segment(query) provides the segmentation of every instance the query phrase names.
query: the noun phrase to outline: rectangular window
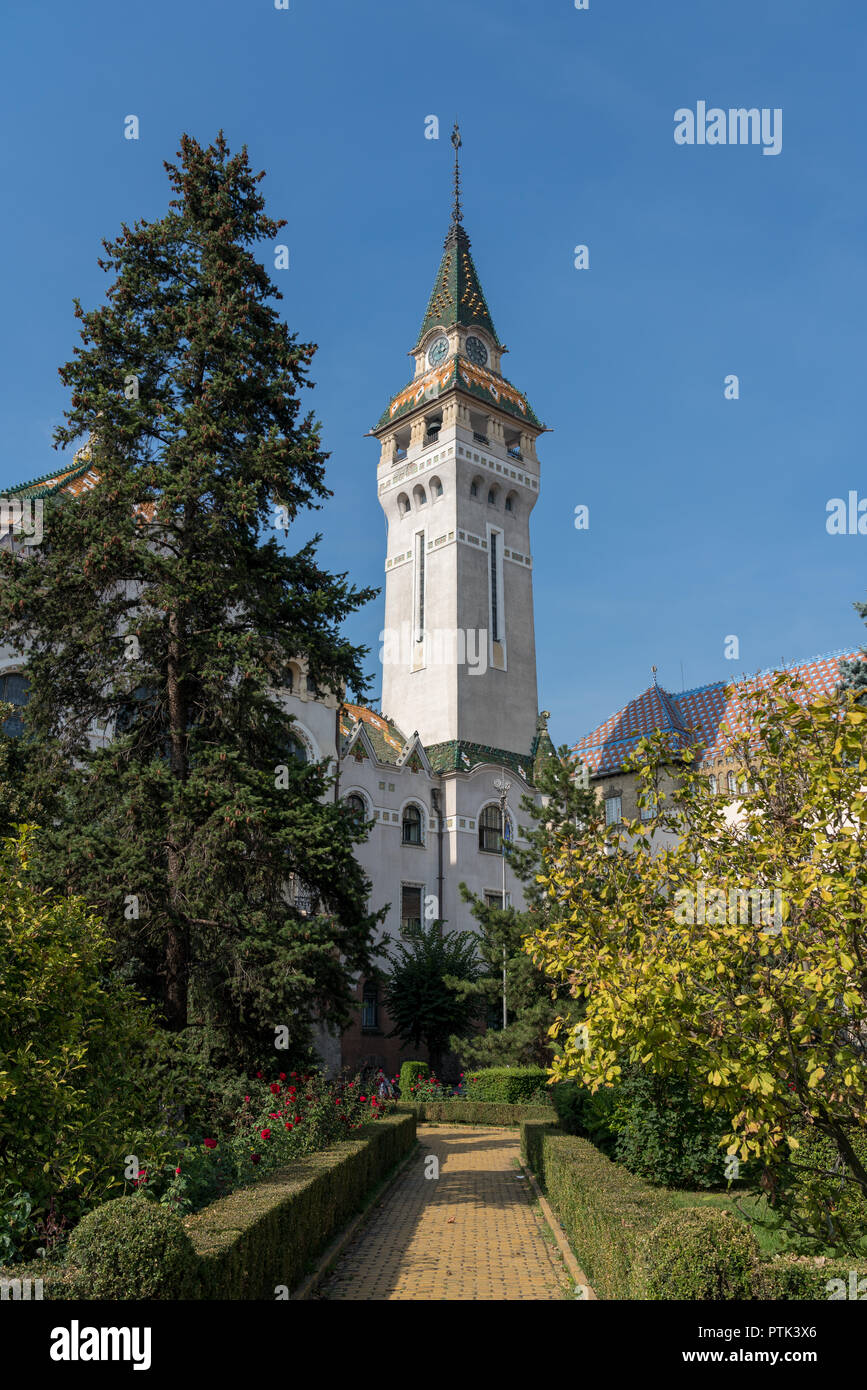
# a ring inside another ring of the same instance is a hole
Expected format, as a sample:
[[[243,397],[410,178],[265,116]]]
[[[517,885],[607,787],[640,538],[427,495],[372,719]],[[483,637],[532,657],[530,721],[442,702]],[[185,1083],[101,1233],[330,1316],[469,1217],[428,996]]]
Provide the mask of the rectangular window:
[[[649,805],[642,806],[640,812],[640,817],[641,821],[647,822],[653,819],[657,813],[657,800],[655,795]]]
[[[499,600],[498,587],[498,546],[499,536],[497,532],[491,531],[490,536],[490,571],[491,593],[491,635],[494,642],[500,641]]]
[[[616,824],[620,823],[622,816],[622,800],[620,796],[612,796],[605,799],[606,821],[606,825]]]
[[[401,932],[405,931],[410,928],[420,928],[422,920],[422,888],[418,886],[405,885],[401,885]]]
[[[378,1030],[378,994],[376,986],[366,986],[363,993],[362,1002],[361,1025],[364,1030]]]
[[[424,637],[425,611],[425,532],[418,532],[415,539],[416,545],[416,642],[422,642]]]
[[[503,903],[503,898],[501,893],[485,891],[484,897],[486,905],[498,909],[502,909]],[[509,895],[507,892],[506,897],[506,907],[509,907]]]

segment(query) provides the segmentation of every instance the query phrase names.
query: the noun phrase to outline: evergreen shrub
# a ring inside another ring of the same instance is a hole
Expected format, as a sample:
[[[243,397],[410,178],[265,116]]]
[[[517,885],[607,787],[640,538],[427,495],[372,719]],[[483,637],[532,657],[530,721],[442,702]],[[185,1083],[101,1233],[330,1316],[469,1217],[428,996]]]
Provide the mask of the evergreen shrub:
[[[495,1067],[475,1071],[465,1078],[467,1099],[471,1101],[492,1102],[503,1104],[519,1104],[529,1102],[551,1103],[548,1085],[548,1072],[542,1067]]]

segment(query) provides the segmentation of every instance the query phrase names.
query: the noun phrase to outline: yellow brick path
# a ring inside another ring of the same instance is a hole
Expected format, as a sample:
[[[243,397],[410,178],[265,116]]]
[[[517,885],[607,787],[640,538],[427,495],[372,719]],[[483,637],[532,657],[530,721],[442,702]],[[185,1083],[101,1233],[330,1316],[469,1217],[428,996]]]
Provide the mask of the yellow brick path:
[[[519,1137],[517,1131],[487,1127],[419,1125],[419,1151],[370,1216],[315,1296],[332,1300],[551,1300],[567,1296],[570,1285],[555,1247],[544,1238],[532,1206],[529,1184],[511,1160],[519,1158]],[[439,1161],[439,1178],[425,1178],[426,1156],[435,1155]]]

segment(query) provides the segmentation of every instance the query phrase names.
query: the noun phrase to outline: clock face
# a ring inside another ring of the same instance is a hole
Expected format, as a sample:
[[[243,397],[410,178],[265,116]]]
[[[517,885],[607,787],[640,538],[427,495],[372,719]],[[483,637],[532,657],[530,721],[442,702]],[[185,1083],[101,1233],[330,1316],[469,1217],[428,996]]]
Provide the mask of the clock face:
[[[440,336],[434,340],[428,351],[428,363],[432,368],[438,365],[446,358],[449,348],[448,338],[444,336]]]
[[[468,356],[472,362],[478,365],[485,365],[488,360],[488,352],[486,347],[482,341],[476,336],[469,336],[466,340],[466,351]]]

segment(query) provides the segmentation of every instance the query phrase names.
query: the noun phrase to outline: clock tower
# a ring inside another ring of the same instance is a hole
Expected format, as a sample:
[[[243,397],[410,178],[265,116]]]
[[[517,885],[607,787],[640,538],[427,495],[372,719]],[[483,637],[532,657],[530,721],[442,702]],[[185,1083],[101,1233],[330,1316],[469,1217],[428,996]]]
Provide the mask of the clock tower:
[[[534,738],[538,710],[533,610],[530,516],[540,492],[536,438],[545,430],[524,396],[500,372],[505,347],[498,337],[474,264],[462,217],[459,161],[460,137],[457,124],[451,139],[455,149],[454,206],[440,266],[414,348],[414,379],[395,396],[371,433],[381,442],[377,493],[387,521],[385,629],[381,637],[382,711],[408,732],[417,730],[424,746],[466,742],[495,751],[529,752]]]

